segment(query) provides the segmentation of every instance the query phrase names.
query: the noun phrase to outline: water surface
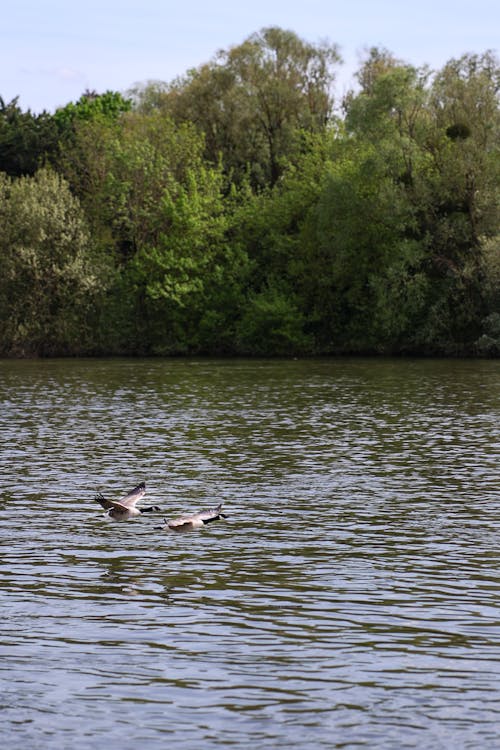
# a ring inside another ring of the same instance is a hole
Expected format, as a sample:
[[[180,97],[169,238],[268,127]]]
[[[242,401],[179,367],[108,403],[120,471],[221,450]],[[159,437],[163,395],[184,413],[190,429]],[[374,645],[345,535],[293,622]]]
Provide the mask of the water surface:
[[[499,490],[500,363],[494,361],[317,360],[313,361],[101,360],[0,362],[2,519],[0,670],[3,742],[8,747],[128,750],[258,748],[496,748],[500,746]],[[112,523],[92,499],[97,489],[115,499],[142,480],[147,481],[147,500],[162,507],[162,513],[121,524]],[[229,518],[192,534],[166,534],[155,529],[162,519],[222,501]]]

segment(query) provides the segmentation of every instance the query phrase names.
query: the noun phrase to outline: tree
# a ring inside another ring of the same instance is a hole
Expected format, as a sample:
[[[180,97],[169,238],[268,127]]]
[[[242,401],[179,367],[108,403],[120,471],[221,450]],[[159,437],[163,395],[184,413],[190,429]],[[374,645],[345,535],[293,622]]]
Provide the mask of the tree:
[[[452,61],[430,81],[429,70],[420,71],[382,56],[376,56],[372,50],[368,68],[373,75],[362,76],[365,84],[360,93],[347,99],[346,126],[359,141],[373,144],[386,161],[386,176],[399,186],[410,210],[403,234],[419,247],[420,264],[413,272],[425,280],[425,306],[415,320],[415,332],[411,339],[411,346],[430,351],[457,353],[469,350],[478,332],[478,322],[484,314],[484,302],[480,236],[491,234],[498,222],[496,210],[495,190],[498,183],[498,164],[493,151],[498,140],[498,68],[490,53],[483,57],[465,56],[459,61]]]
[[[102,186],[99,192],[102,209],[105,213],[106,221],[120,244],[122,257],[126,259],[145,246],[154,245],[158,238],[169,229],[162,210],[162,200],[167,193],[174,202],[193,172],[198,173],[202,166],[203,141],[192,124],[177,124],[158,111],[150,115],[132,113],[124,119],[119,130],[110,130],[104,139],[102,159],[98,168],[104,167]]]
[[[489,310],[484,255],[489,239],[498,234],[499,218],[498,188],[500,175],[498,156],[498,144],[500,137],[500,114],[498,106],[500,71],[497,59],[490,52],[483,55],[466,55],[445,65],[435,76],[430,92],[429,108],[433,127],[428,127],[425,147],[432,160],[432,168],[424,181],[426,205],[420,216],[421,232],[432,238],[429,276],[433,281],[437,318],[446,322],[439,335],[460,350],[465,346],[469,351],[471,343],[481,332],[480,320],[488,317]]]
[[[23,112],[17,104],[17,98],[6,104],[0,96],[0,172],[4,172],[14,177],[25,175],[33,175],[36,170],[57,153],[59,134],[56,124],[52,116],[45,112],[35,116],[31,111]]]
[[[252,35],[240,45],[220,52],[212,61],[173,83],[167,93],[157,96],[160,106],[176,120],[193,122],[205,136],[206,156],[213,163],[217,163],[221,154],[226,173],[234,172],[238,179],[249,170],[254,185],[275,184],[283,170],[284,162],[297,146],[293,136],[297,129],[316,131],[323,129],[331,114],[332,104],[331,86],[334,76],[334,67],[340,61],[337,46],[326,43],[315,45],[305,42],[292,32],[270,26]],[[146,88],[142,98],[149,106],[151,99]]]
[[[89,122],[98,119],[106,121],[117,121],[123,113],[129,111],[132,107],[132,101],[118,92],[108,91],[102,94],[87,89],[76,103],[71,102],[63,107],[57,109],[54,115],[54,119],[59,129],[60,133],[64,136],[70,133],[75,123],[83,121]]]
[[[300,153],[294,163],[289,163],[280,180],[274,187],[257,193],[247,190],[245,199],[236,207],[233,220],[232,243],[243,251],[248,258],[249,270],[242,291],[241,318],[237,323],[237,350],[249,354],[271,355],[275,354],[288,355],[314,353],[316,349],[311,312],[307,304],[311,278],[315,278],[316,269],[304,252],[304,239],[305,227],[318,202],[324,173],[333,133],[325,131],[317,134],[303,133]]]
[[[155,353],[186,352],[228,352],[234,345],[234,326],[241,297],[241,285],[246,274],[247,263],[245,254],[229,242],[228,236],[231,224],[231,217],[227,199],[223,198],[224,177],[221,171],[200,164],[191,170],[183,184],[165,187],[158,209],[158,219],[162,229],[155,242],[146,243],[137,254],[132,265],[135,282],[142,289],[149,322],[149,340]]]
[[[104,262],[94,251],[79,202],[71,195],[68,185],[61,177],[47,169],[42,169],[33,176],[12,179],[0,174],[0,220],[2,227],[0,238],[0,350],[3,355],[48,355],[85,352],[93,348],[92,320],[98,295],[104,292],[109,279],[109,270]]]
[[[334,152],[326,163],[317,204],[311,211],[304,227],[302,243],[303,265],[310,270],[304,282],[304,294],[319,346],[323,351],[380,352],[396,351],[406,339],[423,304],[422,291],[425,281],[418,272],[422,250],[411,236],[412,210],[403,187],[394,180],[383,151],[363,140],[349,139],[335,144]]]
[[[81,183],[82,202],[90,216],[95,236],[111,251],[119,269],[110,310],[115,329],[121,329],[112,347],[143,353],[199,350],[212,344],[214,349],[227,350],[231,326],[229,314],[234,314],[234,296],[245,261],[244,256],[229,245],[226,239],[232,205],[227,186],[221,167],[205,164],[203,157],[203,139],[192,124],[176,123],[159,111],[148,114],[132,112],[121,119],[119,128],[98,122],[82,123],[76,132],[76,140],[66,160],[75,173],[75,184],[79,176],[85,175],[85,183]]]

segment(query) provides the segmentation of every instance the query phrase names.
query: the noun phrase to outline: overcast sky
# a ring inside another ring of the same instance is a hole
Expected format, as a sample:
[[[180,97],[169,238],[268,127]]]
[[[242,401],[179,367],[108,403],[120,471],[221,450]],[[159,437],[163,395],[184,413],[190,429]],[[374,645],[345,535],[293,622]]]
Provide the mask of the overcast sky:
[[[500,2],[494,0],[305,0],[188,0],[3,0],[0,27],[0,95],[7,103],[18,95],[20,107],[37,112],[55,109],[79,98],[85,89],[124,91],[136,83],[153,79],[167,81],[209,60],[218,50],[239,44],[252,33],[266,26],[279,26],[293,31],[305,40],[315,43],[326,39],[339,45],[345,64],[340,70],[338,93],[342,94],[350,84],[364,51],[371,46],[385,47],[397,57],[415,65],[429,64],[433,68],[439,68],[448,60],[468,52],[481,53],[489,49],[498,50],[500,31]]]

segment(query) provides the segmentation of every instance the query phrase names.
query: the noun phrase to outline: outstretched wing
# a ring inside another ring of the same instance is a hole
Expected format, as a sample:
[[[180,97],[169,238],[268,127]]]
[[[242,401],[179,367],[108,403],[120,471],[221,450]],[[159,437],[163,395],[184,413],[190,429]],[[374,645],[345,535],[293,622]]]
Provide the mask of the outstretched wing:
[[[99,503],[104,509],[109,510],[113,508],[121,509],[122,510],[126,509],[124,505],[118,502],[107,500],[101,493],[97,493],[95,497],[95,501]]]
[[[222,504],[220,504],[212,508],[200,511],[193,516],[193,517],[205,522],[218,519],[221,515]]]
[[[146,491],[146,487],[144,482],[142,482],[138,485],[117,502],[129,508],[134,507],[139,500],[145,495]]]
[[[193,517],[180,517],[178,518],[169,520],[165,524],[171,529],[177,531],[188,531],[194,529],[193,522]]]
[[[224,515],[221,512],[222,504],[219,505],[210,509],[200,511],[191,515],[181,516],[167,521],[167,525],[168,527],[177,531],[183,531],[202,527],[203,525],[219,518]]]

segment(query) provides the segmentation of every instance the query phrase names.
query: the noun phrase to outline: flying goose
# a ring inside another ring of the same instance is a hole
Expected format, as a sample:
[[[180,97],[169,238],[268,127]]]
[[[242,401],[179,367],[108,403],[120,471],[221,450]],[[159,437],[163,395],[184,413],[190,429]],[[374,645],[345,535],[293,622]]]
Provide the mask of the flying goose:
[[[165,518],[163,526],[155,527],[155,529],[168,531],[183,532],[201,528],[205,525],[221,518],[227,518],[227,516],[221,512],[222,504],[209,509],[200,511],[191,515],[182,516],[169,520]]]
[[[136,503],[146,494],[146,487],[143,481],[121,499],[117,501],[108,500],[100,493],[96,494],[95,499],[107,512],[107,513],[113,520],[121,522],[148,512],[160,511],[161,509],[156,506],[152,506],[144,508],[137,508]]]

